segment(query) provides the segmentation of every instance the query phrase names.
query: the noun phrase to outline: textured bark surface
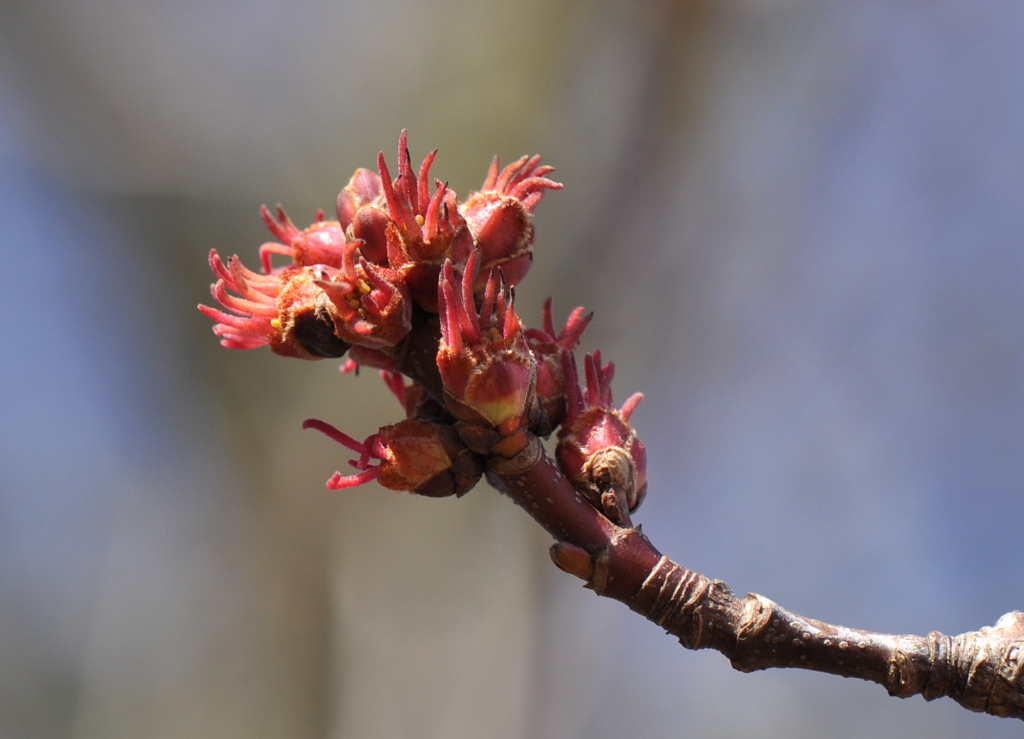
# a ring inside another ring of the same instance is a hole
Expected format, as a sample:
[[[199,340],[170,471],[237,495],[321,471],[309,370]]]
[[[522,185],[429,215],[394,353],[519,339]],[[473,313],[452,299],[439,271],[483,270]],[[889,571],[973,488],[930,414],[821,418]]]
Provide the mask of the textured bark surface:
[[[738,671],[749,672],[775,667],[794,667],[872,681],[885,687],[889,694],[904,698],[919,694],[929,701],[947,695],[968,709],[1004,717],[1024,718],[1024,612],[1008,612],[994,626],[951,637],[934,631],[926,636],[881,634],[829,624],[792,613],[765,597],[754,593],[738,598],[724,582],[693,572],[663,556],[639,530],[616,526],[582,498],[560,473],[535,440],[528,450],[513,460],[491,459],[487,480],[521,506],[557,540],[551,555],[557,566],[583,579],[598,595],[618,599],[677,638],[688,649],[713,648],[727,657]]]

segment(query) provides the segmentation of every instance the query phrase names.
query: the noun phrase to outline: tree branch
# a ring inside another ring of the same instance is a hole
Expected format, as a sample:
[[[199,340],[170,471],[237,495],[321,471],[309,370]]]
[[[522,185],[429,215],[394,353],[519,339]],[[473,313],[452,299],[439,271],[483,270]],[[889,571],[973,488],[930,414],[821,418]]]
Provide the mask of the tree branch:
[[[969,710],[1024,720],[1024,613],[1016,611],[1004,615],[994,626],[951,637],[934,631],[926,636],[882,634],[847,628],[799,616],[757,593],[738,598],[725,583],[691,571],[662,555],[639,529],[618,527],[577,494],[534,437],[529,447],[510,461],[497,456],[488,460],[488,482],[516,502],[557,540],[550,553],[557,566],[581,579],[599,595],[618,600],[675,636],[686,649],[713,648],[729,658],[734,668],[745,673],[774,667],[795,667],[863,679],[880,684],[892,695],[904,698],[920,694],[928,701],[947,695]]]
[[[905,698],[919,694],[929,701],[947,695],[969,710],[1024,720],[1024,613],[1017,610],[1003,615],[994,626],[954,636],[933,632],[926,636],[882,634],[833,625],[793,613],[758,593],[737,597],[725,583],[689,570],[660,553],[640,529],[615,524],[578,492],[544,450],[541,440],[531,433],[527,447],[510,459],[493,453],[488,459],[486,474],[491,485],[517,503],[555,539],[550,555],[557,566],[583,580],[596,594],[618,600],[672,634],[688,649],[713,648],[729,658],[734,669],[745,672],[774,668],[800,668],[871,681],[884,686],[890,695]],[[414,329],[395,354],[400,370],[433,394],[442,395],[434,360],[439,333],[433,316],[417,315]]]
[[[1024,719],[1024,612],[1007,613],[994,626],[953,637],[879,634],[832,625],[795,615],[759,594],[737,598],[726,584],[691,571],[662,555],[630,519],[647,491],[646,450],[628,421],[642,395],[636,393],[618,410],[611,401],[614,366],[595,351],[584,358],[585,391],[573,353],[589,320],[578,307],[557,334],[547,302],[543,329],[524,329],[514,310],[512,291],[532,262],[533,210],[546,190],[560,188],[538,156],[521,158],[500,171],[495,159],[482,189],[460,205],[443,183],[429,196],[429,170],[435,154],[429,154],[415,177],[404,130],[399,139],[399,177],[393,180],[380,153],[379,176],[360,169],[337,198],[338,221],[318,220],[301,233],[279,207],[276,220],[263,210],[269,230],[284,243],[262,246],[263,275],[244,268],[236,256],[225,261],[211,250],[212,294],[226,311],[201,305],[225,347],[248,350],[266,344],[279,355],[311,359],[359,352],[358,363],[381,367],[408,416],[360,442],[320,420],[306,422],[357,454],[355,475],[334,474],[327,486],[338,490],[376,479],[387,487],[431,496],[463,495],[478,481],[485,459],[488,481],[523,508],[556,539],[550,554],[558,567],[584,580],[596,593],[622,602],[677,637],[687,649],[716,648],[744,672],[775,667],[796,667],[874,681],[899,698],[921,693],[927,701],[947,695],[971,710]],[[558,427],[557,465],[547,455],[537,434],[549,434]],[[270,254],[291,254],[295,264],[274,271]],[[407,389],[401,374],[417,385]]]

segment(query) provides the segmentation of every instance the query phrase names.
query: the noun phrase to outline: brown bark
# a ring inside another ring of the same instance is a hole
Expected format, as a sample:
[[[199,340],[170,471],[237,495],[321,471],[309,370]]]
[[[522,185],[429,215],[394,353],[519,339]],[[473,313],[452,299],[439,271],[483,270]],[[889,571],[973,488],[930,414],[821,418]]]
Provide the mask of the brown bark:
[[[713,648],[727,657],[738,671],[749,672],[775,667],[795,667],[872,681],[902,699],[919,693],[928,701],[947,695],[969,710],[1024,720],[1024,612],[1014,611],[1003,615],[994,626],[955,636],[932,632],[926,636],[882,634],[852,629],[802,617],[755,593],[738,598],[725,583],[691,571],[662,555],[638,528],[617,526],[590,503],[569,482],[546,453],[539,439],[530,433],[527,447],[510,459],[492,453],[487,463],[487,481],[514,501],[556,539],[550,553],[556,565],[583,580],[596,594],[621,601],[677,638],[688,649]],[[400,345],[395,357],[401,370],[425,387],[434,398],[443,397],[434,357],[439,333],[436,318],[418,315],[411,335]]]
[[[872,681],[884,686],[891,695],[905,698],[919,693],[928,701],[947,695],[969,710],[1024,719],[1024,612],[1008,612],[994,626],[951,637],[934,631],[926,636],[880,634],[833,625],[796,615],[763,596],[751,593],[740,599],[722,582],[691,571],[662,555],[638,529],[618,527],[582,498],[561,474],[535,437],[526,451],[511,460],[491,457],[488,467],[488,481],[522,507],[556,539],[551,555],[558,567],[584,580],[596,594],[617,599],[675,636],[688,649],[713,648],[725,655],[737,670],[748,672],[775,667],[795,667]]]

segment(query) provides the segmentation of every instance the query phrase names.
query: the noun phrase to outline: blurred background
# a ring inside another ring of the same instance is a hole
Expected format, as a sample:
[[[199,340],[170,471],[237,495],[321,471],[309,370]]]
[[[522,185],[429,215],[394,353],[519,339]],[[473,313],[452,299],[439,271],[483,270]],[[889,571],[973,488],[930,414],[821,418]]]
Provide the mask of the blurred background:
[[[567,186],[538,207],[535,265],[516,302],[528,324],[539,324],[542,299],[554,293],[557,322],[579,303],[597,312],[583,343],[617,362],[617,397],[647,393],[634,421],[649,450],[651,490],[638,518],[657,546],[685,565],[818,619],[897,634],[971,631],[1024,604],[1024,87],[1024,7],[1018,2],[835,0],[552,1],[284,0],[5,0],[0,3],[0,246],[9,269],[0,302],[0,737],[706,737],[1019,736],[1019,723],[968,713],[950,701],[893,700],[878,686],[793,670],[740,675],[717,653],[691,653],[618,603],[596,598],[548,562],[548,537],[522,512],[484,485],[462,500],[424,500],[375,488],[330,493],[323,481],[345,461],[344,450],[299,424],[315,415],[361,438],[398,415],[375,373],[340,377],[335,360],[311,363],[221,349],[195,304],[208,301],[210,247],[255,265],[257,245],[268,239],[256,209],[281,202],[301,226],[382,149],[392,163],[399,129],[408,127],[414,163],[439,146],[434,173],[464,196],[480,185],[490,158],[541,152]]]

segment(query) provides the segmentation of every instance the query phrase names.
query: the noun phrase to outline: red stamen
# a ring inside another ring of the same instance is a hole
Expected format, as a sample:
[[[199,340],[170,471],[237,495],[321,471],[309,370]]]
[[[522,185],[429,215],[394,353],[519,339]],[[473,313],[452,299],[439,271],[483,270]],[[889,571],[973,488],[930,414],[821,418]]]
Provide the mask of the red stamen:
[[[318,419],[311,419],[304,420],[302,427],[304,429],[313,429],[319,431],[338,443],[358,453],[362,454],[366,450],[366,445],[349,436],[332,425]]]
[[[492,190],[493,189],[499,192],[504,192],[508,186],[509,182],[514,176],[523,166],[526,162],[528,157],[524,155],[514,162],[506,166],[499,175]]]
[[[485,180],[481,189],[485,191],[494,189],[499,171],[499,160],[497,156],[494,156],[490,165]]]
[[[624,419],[628,421],[639,403],[643,400],[644,396],[643,393],[636,392],[624,404],[620,412]]]
[[[403,404],[406,388],[404,377],[400,372],[385,370],[381,370],[381,376],[387,387],[396,397]]]
[[[418,181],[418,202],[422,204],[430,202],[429,189],[429,170],[438,152],[436,148],[427,155],[420,167]]]
[[[550,297],[545,300],[543,307],[543,328],[552,341],[556,340],[555,330],[553,322],[552,307],[553,299]],[[570,316],[571,321],[572,316]]]
[[[210,287],[213,295],[221,305],[242,315],[276,315],[277,310],[274,304],[258,303],[228,294],[223,281],[219,281]]]
[[[487,325],[491,325],[492,311],[493,313],[497,290],[497,282],[494,270],[492,270],[485,285],[480,315],[482,322]]]
[[[272,255],[277,254],[294,258],[294,250],[290,247],[274,242],[267,242],[259,247],[258,251],[259,257],[264,274],[269,275],[273,272]]]
[[[578,368],[574,355],[570,352],[565,352],[562,356],[563,382],[566,399],[566,417],[563,425],[571,427],[584,409],[584,404],[579,382]]]
[[[379,473],[378,467],[371,467],[357,474],[348,476],[342,476],[340,472],[335,472],[333,476],[327,481],[326,486],[328,489],[335,490],[346,489],[359,486],[377,478]]]
[[[412,214],[418,213],[417,184],[412,169],[411,158],[407,142],[408,137],[407,130],[403,129],[400,135],[398,147],[399,175],[397,182],[404,193]]]

